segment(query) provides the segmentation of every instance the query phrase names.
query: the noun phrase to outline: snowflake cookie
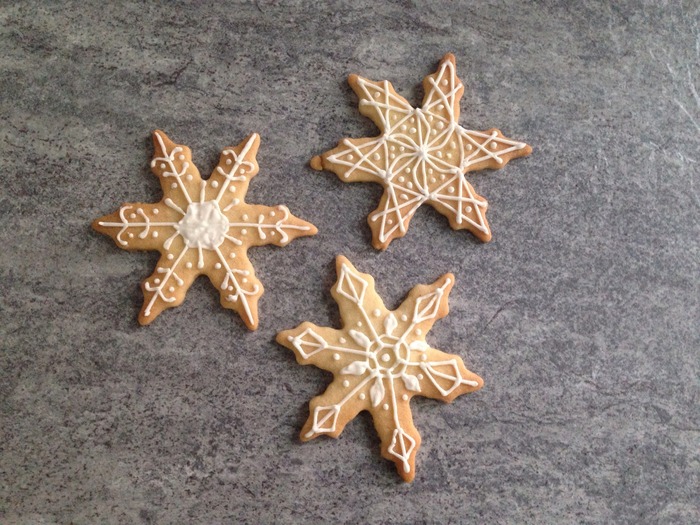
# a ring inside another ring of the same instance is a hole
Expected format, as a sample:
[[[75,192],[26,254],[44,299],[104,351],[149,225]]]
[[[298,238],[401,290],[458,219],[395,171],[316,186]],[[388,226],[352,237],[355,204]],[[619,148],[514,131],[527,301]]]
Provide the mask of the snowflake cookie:
[[[191,151],[187,146],[175,144],[161,131],[154,131],[153,136],[155,152],[150,168],[160,180],[164,198],[156,204],[132,203],[126,204],[113,214],[102,217],[93,222],[94,229],[113,238],[118,247],[129,250],[158,250],[161,254],[154,273],[141,283],[145,301],[138,318],[141,325],[150,324],[164,309],[180,305],[196,276],[206,275],[220,292],[221,304],[226,308],[236,310],[250,330],[258,327],[257,303],[263,292],[263,285],[256,277],[247,253],[248,247],[268,244],[285,245],[293,238],[317,234],[314,225],[294,217],[285,206],[273,207],[244,203],[249,181],[259,172],[256,157],[260,142],[260,135],[252,134],[237,146],[223,150],[218,164],[209,179],[203,181],[192,159]]]
[[[508,139],[497,129],[482,131],[467,130],[458,124],[460,100],[465,88],[456,75],[455,56],[447,53],[440,63],[438,71],[423,80],[424,96],[422,107],[414,109],[386,80],[376,82],[354,75],[349,75],[349,83],[359,98],[359,111],[379,127],[381,134],[375,138],[342,139],[337,147],[311,160],[312,169],[333,171],[343,182],[377,182],[385,188],[379,207],[369,215],[368,222],[372,231],[374,248],[385,250],[393,239],[405,236],[411,218],[422,203],[428,203],[448,218],[452,229],[467,229],[484,243],[491,239],[491,232],[485,216],[488,204],[484,198],[477,194],[464,175],[468,172],[487,168],[496,169],[505,166],[509,160],[531,154],[531,147],[524,143]]]
[[[480,389],[483,385],[482,379],[466,369],[460,357],[442,352],[428,345],[424,338],[435,322],[448,314],[448,295],[454,283],[454,275],[446,274],[431,285],[415,286],[398,309],[389,312],[375,289],[374,279],[370,275],[359,273],[345,257],[339,256],[336,261],[338,279],[331,292],[339,307],[343,325],[342,329],[319,327],[307,322],[294,329],[280,332],[276,341],[295,352],[297,361],[303,365],[311,364],[333,373],[335,377],[324,393],[310,401],[310,415],[301,433],[301,440],[306,441],[323,434],[338,437],[347,423],[363,410],[369,410],[382,443],[382,455],[396,464],[399,473],[405,481],[412,481],[415,475],[415,456],[422,440],[413,424],[409,403],[412,396],[419,395],[450,402],[459,395]]]

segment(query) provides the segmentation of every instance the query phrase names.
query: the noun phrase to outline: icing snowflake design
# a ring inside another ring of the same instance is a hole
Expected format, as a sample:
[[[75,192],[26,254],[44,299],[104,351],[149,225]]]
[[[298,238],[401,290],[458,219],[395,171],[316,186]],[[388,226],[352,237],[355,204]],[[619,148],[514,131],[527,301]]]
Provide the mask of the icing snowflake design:
[[[344,182],[374,182],[382,184],[385,189],[378,208],[368,216],[368,221],[373,234],[373,245],[378,249],[386,249],[393,239],[405,236],[411,218],[422,203],[428,203],[448,218],[452,229],[467,229],[484,243],[491,239],[491,233],[486,217],[487,201],[477,194],[465,177],[467,172],[488,168],[495,169],[505,166],[509,160],[530,154],[531,148],[527,144],[505,138],[497,128],[483,131],[467,130],[459,125],[459,102],[465,88],[456,75],[455,57],[448,53],[442,60],[437,71],[423,80],[425,96],[421,108],[414,108],[386,81],[376,82],[351,74],[348,82],[359,97],[359,110],[379,127],[381,134],[375,138],[343,139],[336,148],[312,159],[311,166],[318,170],[325,169],[333,172]]]
[[[338,279],[331,292],[339,307],[344,326],[340,329],[316,326],[307,322],[294,329],[280,332],[276,341],[295,352],[297,360],[302,365],[312,364],[333,373],[335,378],[324,393],[310,401],[310,417],[301,431],[301,439],[306,441],[323,434],[338,438],[347,423],[363,410],[370,411],[382,443],[382,456],[396,463],[399,474],[408,482],[415,477],[415,457],[422,439],[413,425],[409,403],[412,396],[419,395],[450,402],[459,395],[480,389],[483,385],[482,379],[466,369],[460,357],[442,352],[428,345],[424,338],[436,320],[448,314],[448,295],[454,283],[453,274],[446,274],[431,285],[420,285],[413,288],[401,306],[393,311],[387,310],[375,289],[374,280],[370,275],[359,273],[346,258],[339,256],[336,262]]]
[[[157,250],[162,252],[154,273],[143,281],[144,303],[139,316],[140,324],[149,324],[165,309],[181,304],[189,287],[199,275],[206,275],[220,292],[222,306],[237,311],[250,330],[258,327],[257,303],[264,290],[247,256],[248,247],[269,244],[283,246],[296,237],[314,235],[317,231],[313,225],[293,216],[285,206],[271,207],[244,203],[250,180],[259,172],[256,157],[260,142],[260,135],[252,134],[239,145],[223,150],[217,166],[208,180],[203,180],[192,161],[191,150],[186,146],[173,143],[162,131],[154,131],[153,136],[155,152],[150,168],[160,180],[164,195],[161,201],[153,204],[133,203],[123,205],[117,212],[97,219],[92,225],[96,230],[110,236],[120,248],[131,250]]]

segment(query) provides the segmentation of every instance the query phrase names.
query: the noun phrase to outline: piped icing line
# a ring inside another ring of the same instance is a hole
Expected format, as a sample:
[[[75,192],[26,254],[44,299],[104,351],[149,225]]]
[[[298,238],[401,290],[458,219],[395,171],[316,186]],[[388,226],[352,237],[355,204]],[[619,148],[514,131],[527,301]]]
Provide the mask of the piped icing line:
[[[280,332],[277,341],[294,351],[300,364],[313,364],[336,374],[333,385],[314,401],[310,416],[302,433],[303,439],[309,439],[323,433],[337,435],[341,432],[349,416],[362,409],[369,410],[376,419],[385,420],[387,414],[392,422],[391,432],[384,437],[386,454],[394,461],[404,479],[411,480],[414,476],[413,463],[420,439],[415,429],[407,430],[402,424],[401,412],[410,410],[407,402],[414,394],[451,401],[457,395],[479,389],[483,383],[480,378],[467,370],[459,357],[441,352],[429,346],[424,339],[435,321],[447,314],[447,297],[454,282],[453,276],[447,274],[431,285],[416,287],[395,311],[386,311],[368,276],[360,273],[344,257],[337,257],[338,278],[332,290],[343,319],[343,329],[318,327],[305,323],[292,330]],[[352,402],[353,406],[339,422],[344,406]]]
[[[126,249],[149,249],[161,251],[162,255],[153,274],[143,282],[144,304],[138,321],[144,324],[150,323],[165,309],[181,303],[187,290],[197,276],[206,274],[220,292],[222,306],[238,311],[248,328],[257,329],[257,301],[263,292],[262,284],[254,275],[247,253],[248,247],[269,244],[284,245],[297,237],[316,234],[314,226],[293,216],[285,206],[271,207],[244,203],[249,181],[257,172],[256,156],[260,138],[257,134],[252,134],[238,146],[225,149],[209,180],[202,180],[191,159],[189,148],[172,143],[163,132],[157,131],[153,133],[155,154],[150,166],[161,181],[164,195],[160,202],[153,204],[125,204],[115,213],[92,222],[95,229],[112,237],[119,246]]]
[[[187,190],[182,181],[182,177],[187,171],[189,167],[189,162],[183,161],[182,169],[179,173],[173,163],[176,154],[182,153],[183,148],[179,146],[175,147],[169,154],[160,133],[156,131],[154,134],[160,147],[161,151],[165,157],[155,157],[151,162],[151,167],[155,167],[159,163],[165,162],[171,171],[164,171],[162,175],[164,177],[175,177],[178,185],[188,203],[193,202]]]
[[[369,217],[375,247],[385,249],[393,239],[405,235],[410,219],[421,204],[428,203],[449,219],[454,229],[466,228],[483,241],[491,240],[491,231],[486,220],[487,201],[477,194],[464,177],[467,172],[484,168],[497,169],[503,167],[509,160],[530,154],[531,149],[526,143],[505,138],[498,130],[478,131],[463,128],[458,124],[459,102],[465,88],[456,75],[454,57],[448,54],[443,58],[437,71],[424,80],[425,95],[422,107],[414,109],[405,99],[396,93],[388,81],[375,82],[355,75],[349,77],[350,85],[359,97],[359,107],[362,114],[372,119],[380,129],[380,135],[369,139],[342,139],[336,148],[312,159],[312,168],[331,170],[346,182],[370,181],[382,184],[385,189],[382,208],[371,213]]]

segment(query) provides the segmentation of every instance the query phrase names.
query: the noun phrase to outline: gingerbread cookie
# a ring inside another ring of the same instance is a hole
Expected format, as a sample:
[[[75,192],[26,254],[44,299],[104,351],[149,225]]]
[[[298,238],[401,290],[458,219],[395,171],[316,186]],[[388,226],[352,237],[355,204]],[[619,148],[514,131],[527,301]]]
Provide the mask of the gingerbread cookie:
[[[254,330],[258,325],[258,301],[263,292],[263,285],[256,277],[247,253],[248,247],[269,244],[283,246],[296,237],[314,235],[318,231],[313,225],[293,216],[285,206],[273,207],[244,203],[249,182],[258,172],[256,156],[260,142],[260,135],[252,134],[239,145],[224,150],[216,167],[209,179],[203,180],[192,161],[191,150],[186,146],[175,144],[161,131],[154,131],[153,136],[155,152],[150,168],[160,180],[164,198],[156,204],[132,203],[126,204],[113,214],[102,217],[93,222],[94,229],[113,238],[118,247],[129,250],[156,250],[162,253],[154,273],[142,282],[144,303],[138,318],[141,325],[149,324],[164,310],[181,304],[189,287],[198,275],[206,275],[220,292],[222,306],[237,311],[247,326]]]
[[[420,285],[413,288],[399,308],[389,311],[375,290],[374,280],[370,275],[359,273],[345,257],[339,256],[336,261],[338,279],[331,292],[339,307],[343,325],[341,329],[319,327],[307,322],[294,329],[280,332],[276,338],[279,343],[294,351],[298,362],[303,365],[311,364],[333,373],[335,377],[324,393],[310,401],[310,415],[301,433],[301,440],[306,441],[323,434],[338,438],[347,423],[365,409],[371,413],[382,444],[382,455],[395,463],[398,471],[404,480],[411,481],[415,476],[415,458],[422,439],[413,425],[409,403],[412,396],[419,395],[450,402],[459,395],[480,389],[483,385],[482,379],[466,369],[460,357],[442,352],[428,345],[424,339],[435,321],[448,314],[448,295],[454,283],[454,275],[446,274],[431,285]]]
[[[467,229],[481,241],[488,242],[492,236],[486,217],[487,201],[477,193],[464,176],[467,172],[489,168],[494,169],[503,167],[512,159],[530,154],[531,148],[525,143],[506,139],[498,129],[483,131],[467,130],[458,124],[460,99],[465,88],[455,74],[455,56],[447,53],[440,63],[438,71],[423,80],[424,96],[422,107],[415,109],[386,80],[376,82],[351,74],[348,82],[359,98],[359,110],[379,127],[381,134],[375,138],[342,139],[337,147],[311,160],[312,169],[333,171],[343,182],[375,182],[384,186],[385,190],[378,208],[368,216],[375,248],[385,250],[393,239],[405,236],[411,218],[422,203],[428,203],[448,218],[452,229]]]

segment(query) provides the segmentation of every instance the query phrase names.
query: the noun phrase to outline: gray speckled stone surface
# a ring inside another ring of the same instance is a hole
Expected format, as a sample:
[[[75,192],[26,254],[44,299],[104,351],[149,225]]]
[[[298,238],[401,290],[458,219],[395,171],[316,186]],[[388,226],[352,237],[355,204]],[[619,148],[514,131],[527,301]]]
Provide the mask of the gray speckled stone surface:
[[[354,2],[330,10],[316,2],[230,4],[223,2],[157,5],[99,2],[16,2],[0,6],[0,280],[0,523],[358,523],[696,523],[700,521],[699,242],[700,103],[697,92],[700,57],[698,2],[481,2],[417,7],[411,2]],[[310,398],[323,390],[330,376],[313,367],[298,367],[291,352],[274,344],[275,331],[308,320],[325,325],[339,322],[330,294],[335,254],[347,254],[360,269],[373,274],[387,303],[395,306],[414,283],[430,282],[446,270],[457,274],[450,315],[436,325],[429,339],[437,347],[457,353],[487,382],[483,390],[446,405],[418,398],[414,403],[414,420],[423,437],[414,484],[404,484],[379,453],[379,443],[366,413],[350,424],[339,440],[297,441]],[[153,270],[155,253],[126,253],[88,227],[91,220],[126,201],[159,199],[159,185],[148,169],[151,130],[158,127],[192,148],[200,169],[207,174],[222,149],[255,130],[261,134],[260,173],[250,188],[251,203],[284,204],[319,227],[320,233],[282,248],[257,248],[250,255],[267,290],[261,302],[261,329],[251,334],[234,314],[219,307],[217,294],[205,279],[197,280],[182,307],[165,312],[150,328],[138,326],[139,281]],[[476,130],[494,126],[533,145],[533,156],[470,177],[478,192],[489,199],[494,241],[484,246],[424,206],[406,235],[382,254],[371,248],[365,218],[382,193],[378,185],[343,185],[333,174],[311,172],[307,161],[345,136],[366,136],[376,129],[356,111],[356,98],[344,81],[351,71],[390,81],[411,101],[420,102],[420,82],[446,51],[455,52],[465,85],[461,123]]]

